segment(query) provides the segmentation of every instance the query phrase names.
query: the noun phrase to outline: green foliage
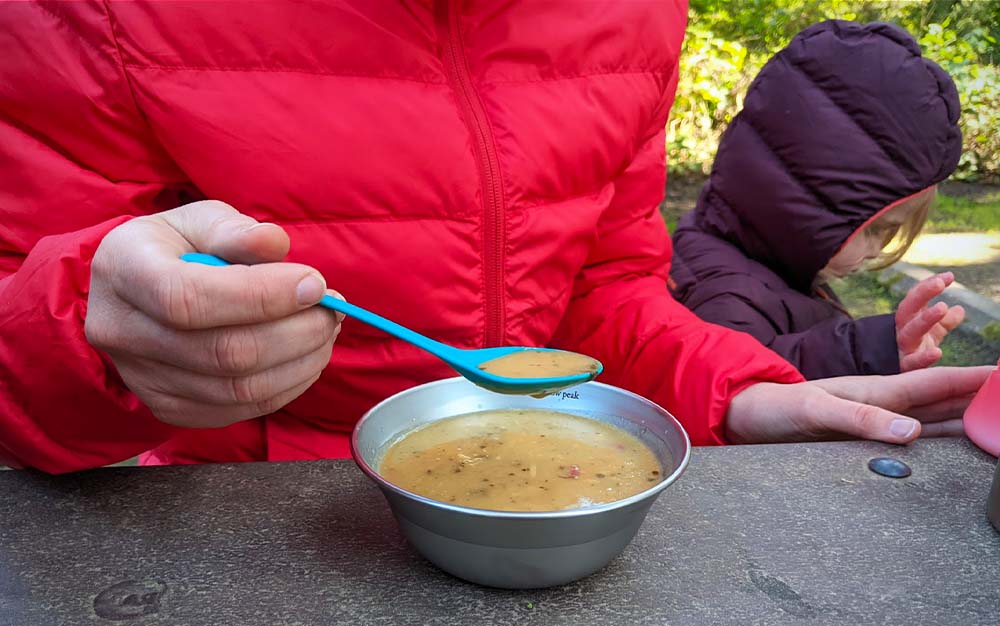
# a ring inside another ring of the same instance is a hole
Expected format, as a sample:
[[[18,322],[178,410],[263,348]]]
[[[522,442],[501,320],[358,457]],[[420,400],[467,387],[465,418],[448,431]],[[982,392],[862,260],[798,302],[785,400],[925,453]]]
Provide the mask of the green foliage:
[[[1000,231],[1000,192],[994,192],[975,197],[953,197],[939,193],[927,221],[925,232],[945,233],[950,232],[979,232]]]
[[[984,339],[973,333],[969,333],[959,330],[951,333],[944,339],[940,346],[943,354],[941,360],[935,365],[942,366],[962,366],[995,365],[998,356],[997,348],[998,344]]]
[[[988,58],[998,42],[985,27],[972,28],[962,35],[949,28],[949,20],[941,24],[929,24],[926,32],[919,40],[925,56],[938,62],[953,78],[958,89],[962,106],[961,122],[964,139],[963,151],[955,178],[971,180],[1000,178],[1000,69],[997,65],[980,63],[981,59]]]
[[[983,336],[990,341],[995,343],[1000,344],[1000,322],[994,321],[985,325],[982,331]]]
[[[747,87],[764,63],[798,32],[813,23],[827,19],[895,22],[910,31],[919,41],[927,57],[936,61],[954,77],[963,106],[962,121],[965,148],[955,178],[1000,181],[1000,1],[936,0],[913,2],[858,0],[691,0],[688,29],[681,60],[681,78],[668,129],[668,155],[672,172],[708,171],[722,131],[740,108]]]
[[[668,124],[668,151],[675,171],[690,171],[710,167],[722,129],[742,106],[742,96],[755,72],[749,72],[746,67],[747,51],[741,44],[718,37],[698,24],[692,22],[686,33],[685,52],[681,59],[679,86],[671,118]]]

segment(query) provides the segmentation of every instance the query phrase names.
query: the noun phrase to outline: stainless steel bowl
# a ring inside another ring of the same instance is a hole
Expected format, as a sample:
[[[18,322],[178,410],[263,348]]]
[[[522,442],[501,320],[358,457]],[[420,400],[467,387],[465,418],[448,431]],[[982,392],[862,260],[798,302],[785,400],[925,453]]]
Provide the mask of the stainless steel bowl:
[[[381,488],[406,538],[424,557],[448,573],[475,583],[500,588],[541,588],[568,583],[597,571],[619,554],[634,537],[656,497],[679,477],[689,462],[690,441],[679,422],[665,410],[640,396],[605,384],[590,382],[544,399],[496,394],[477,387],[463,378],[452,378],[422,385],[394,395],[371,409],[357,424],[352,437],[353,456],[362,470]],[[403,435],[427,422],[477,411],[505,408],[540,408],[570,413],[616,425],[635,435],[652,449],[663,466],[664,480],[637,495],[611,503],[578,509],[548,512],[504,512],[463,507],[428,499],[403,489],[385,480],[377,471],[385,450]]]

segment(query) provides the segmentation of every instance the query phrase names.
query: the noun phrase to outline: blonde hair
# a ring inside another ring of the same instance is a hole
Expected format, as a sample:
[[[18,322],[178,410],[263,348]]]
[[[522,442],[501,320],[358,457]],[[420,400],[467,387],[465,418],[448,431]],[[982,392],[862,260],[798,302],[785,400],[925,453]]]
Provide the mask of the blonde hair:
[[[923,193],[912,197],[893,208],[906,215],[905,219],[899,225],[886,223],[884,215],[878,218],[865,228],[870,229],[873,236],[881,238],[882,253],[868,266],[868,270],[881,270],[894,264],[903,257],[923,228],[936,195],[936,186]]]

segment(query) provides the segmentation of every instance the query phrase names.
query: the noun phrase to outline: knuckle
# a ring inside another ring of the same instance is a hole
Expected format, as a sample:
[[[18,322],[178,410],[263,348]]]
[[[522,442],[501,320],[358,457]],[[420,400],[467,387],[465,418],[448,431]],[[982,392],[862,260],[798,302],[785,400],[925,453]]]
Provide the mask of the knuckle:
[[[156,392],[148,388],[140,371],[130,359],[112,357],[116,368],[121,379],[125,386],[141,400],[146,406],[151,406],[151,401],[156,399],[157,395]]]
[[[330,341],[325,344],[321,353],[318,371],[322,371],[329,363],[332,357],[334,346],[334,341]]]
[[[811,395],[803,400],[802,404],[800,409],[792,414],[792,421],[797,431],[803,435],[808,439],[819,439],[828,432],[828,429],[817,416],[823,415],[826,409],[822,395]]]
[[[267,415],[275,412],[294,400],[301,395],[320,377],[321,373],[317,372],[313,374],[300,385],[294,388],[261,401],[256,404],[256,408],[259,412],[259,415]]]
[[[274,288],[273,281],[267,280],[262,281],[254,281],[250,282],[250,295],[249,293],[250,304],[257,313],[258,319],[270,319],[280,314],[282,309],[281,298],[282,294]]]
[[[93,257],[92,266],[102,270],[114,269],[113,259],[119,249],[126,250],[130,242],[134,238],[137,229],[143,228],[148,222],[149,218],[143,216],[128,221],[110,230],[102,239]]]
[[[853,410],[853,414],[851,417],[853,423],[859,431],[865,433],[874,431],[877,425],[879,416],[879,412],[877,408],[870,405],[862,404],[857,404]]]
[[[316,307],[294,313],[294,317],[282,322],[280,335],[296,348],[295,353],[300,357],[305,356],[325,346],[334,342],[339,332],[339,324],[329,312]]]
[[[269,313],[273,306],[274,301],[270,296],[267,289],[254,286],[256,287],[251,287],[250,301],[256,313],[257,319],[268,319],[271,317]]]
[[[327,311],[315,307],[304,312],[308,317],[308,322],[306,330],[310,335],[308,336],[321,338],[321,343],[330,342],[336,335],[339,331],[340,324],[337,322],[336,318]]]
[[[253,319],[260,320],[271,320],[287,315],[288,311],[284,310],[287,304],[281,299],[288,296],[278,287],[283,287],[285,283],[281,281],[276,281],[272,276],[272,271],[267,268],[257,267],[238,267],[232,267],[234,283],[240,285],[239,290],[234,296],[238,301],[240,306],[250,313]]]
[[[273,413],[279,409],[287,403],[280,395],[278,396],[274,396],[256,401],[254,405],[257,417]]]
[[[95,252],[91,264],[91,268],[92,284],[97,279],[102,279],[110,273],[109,271],[114,265],[109,258],[113,256],[112,250],[114,243],[114,230],[101,241]]]
[[[237,297],[244,308],[252,312],[255,319],[263,320],[272,319],[279,316],[284,305],[281,300],[282,292],[274,286],[277,283],[283,286],[283,282],[274,279],[272,268],[259,267],[232,267],[235,279],[241,286]]]
[[[114,306],[107,306],[96,303],[89,303],[84,321],[84,335],[89,344],[110,354],[118,352],[129,354],[135,354],[139,352],[138,347],[145,343],[145,338],[138,331],[134,318],[136,314],[134,310],[123,310]]]
[[[110,331],[112,326],[105,323],[101,315],[95,314],[94,307],[89,307],[84,322],[84,334],[86,339],[89,344],[97,348],[104,349],[112,346],[113,335]]]
[[[224,330],[215,334],[213,345],[213,356],[215,369],[224,374],[237,376],[243,375],[256,371],[260,367],[262,360],[262,351],[255,332],[247,329]]]
[[[90,266],[90,294],[116,294],[137,283],[134,279],[135,267],[127,256],[129,249],[118,244],[118,240],[126,237],[127,233],[121,231],[130,225],[127,224],[112,231],[102,240],[94,254]]]
[[[161,321],[172,327],[183,329],[191,328],[196,324],[199,297],[196,287],[188,281],[179,273],[167,273],[155,283],[153,294],[155,304],[157,308],[156,314]]]
[[[230,379],[231,396],[236,404],[260,404],[266,402],[270,399],[270,387],[266,375],[253,375],[249,376],[234,377]]]
[[[190,411],[181,410],[178,402],[173,402],[168,399],[164,401],[156,402],[147,404],[154,416],[160,421],[167,424],[175,426],[185,427],[197,422],[197,416]]]
[[[188,207],[199,212],[215,212],[218,216],[215,220],[228,219],[240,215],[238,211],[231,205],[225,202],[215,199],[207,199],[193,202],[180,208]]]
[[[187,426],[197,421],[198,417],[196,410],[186,404],[182,399],[154,387],[147,382],[139,384],[134,379],[128,386],[159,421],[176,426]]]

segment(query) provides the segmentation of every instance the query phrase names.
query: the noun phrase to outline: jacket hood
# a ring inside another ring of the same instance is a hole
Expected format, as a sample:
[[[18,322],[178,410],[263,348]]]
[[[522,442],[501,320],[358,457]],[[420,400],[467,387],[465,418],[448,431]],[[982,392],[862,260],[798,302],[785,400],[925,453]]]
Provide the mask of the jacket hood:
[[[806,28],[764,66],[749,88],[743,108],[724,133],[709,180],[700,196],[693,218],[698,228],[735,244],[750,257],[770,267],[795,287],[804,290],[855,230],[883,208],[945,179],[956,168],[961,151],[960,105],[954,81],[936,63],[921,56],[919,45],[905,30],[890,24],[828,21]]]

